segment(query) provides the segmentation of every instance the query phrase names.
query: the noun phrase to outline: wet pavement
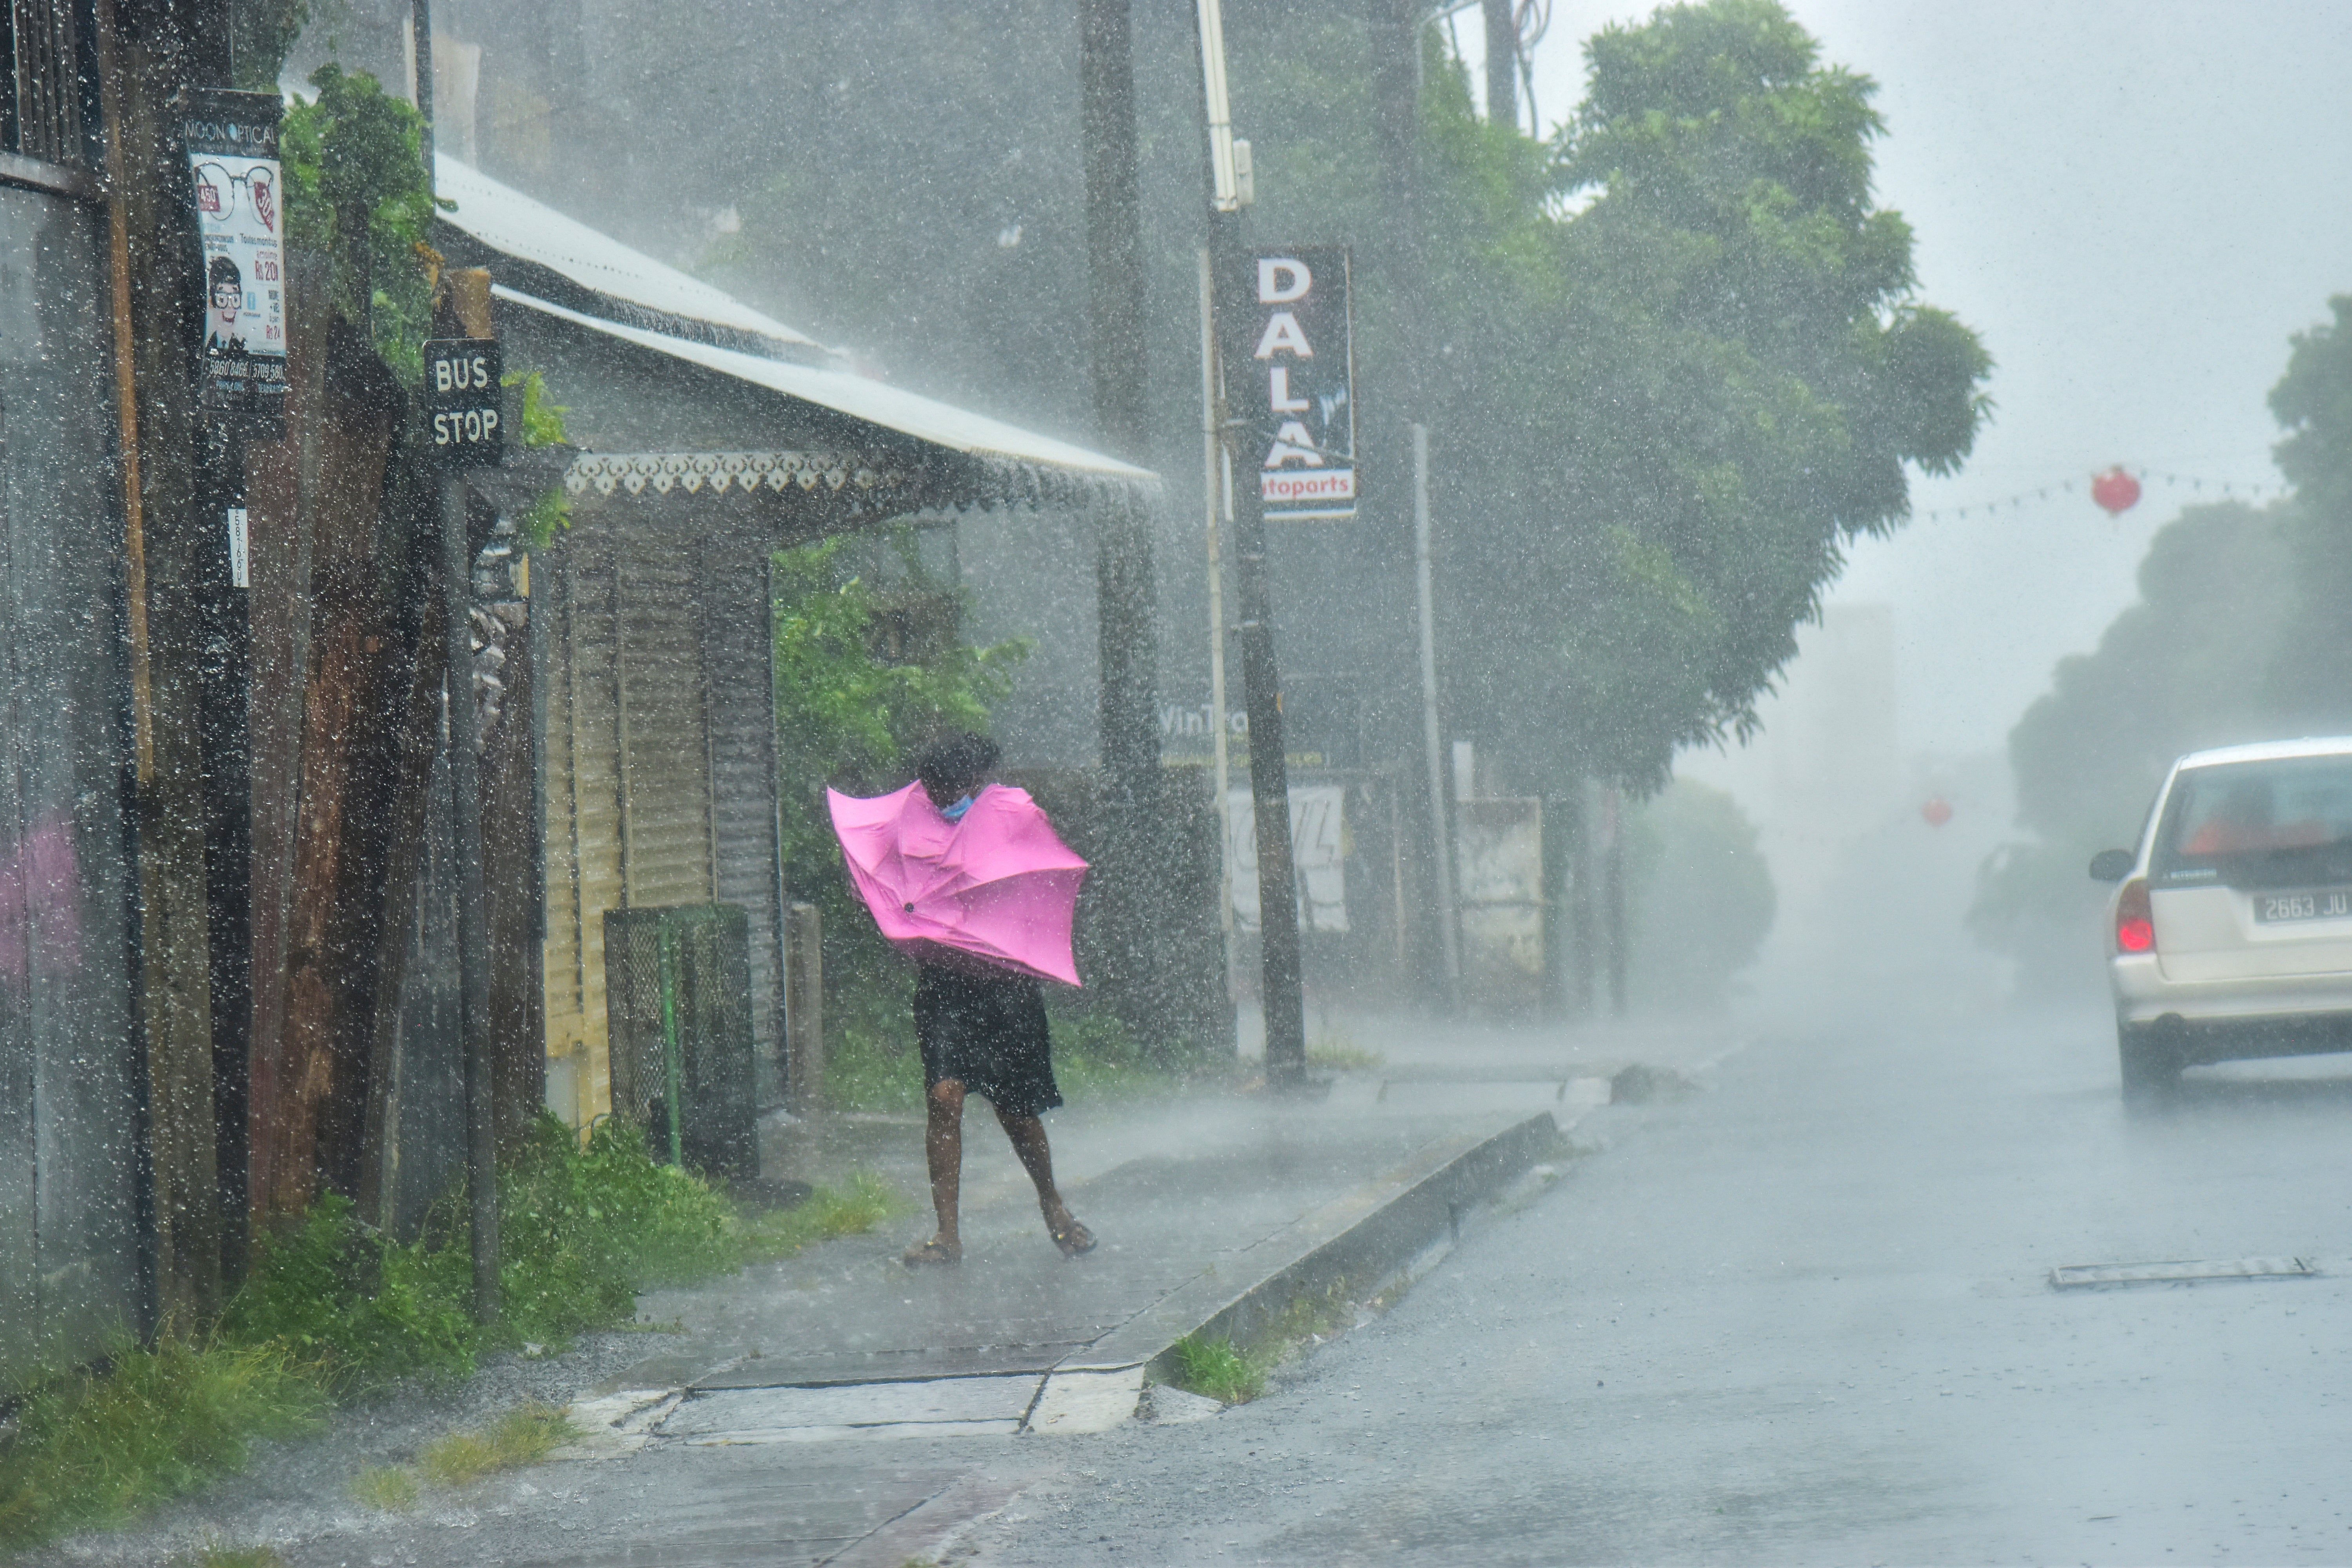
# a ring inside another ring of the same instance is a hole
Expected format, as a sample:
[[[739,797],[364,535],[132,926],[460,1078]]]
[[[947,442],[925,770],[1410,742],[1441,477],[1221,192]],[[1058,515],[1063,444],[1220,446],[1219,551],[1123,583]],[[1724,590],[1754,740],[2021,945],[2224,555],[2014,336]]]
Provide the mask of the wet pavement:
[[[1761,1040],[1722,1064],[1706,1092],[1676,1103],[1597,1114],[1585,1134],[1616,1132],[1616,1147],[1465,1246],[1388,1314],[1312,1355],[1263,1400],[1192,1426],[1132,1429],[1030,1451],[1044,1462],[1016,1499],[948,1559],[992,1563],[2330,1563],[2352,1560],[2352,1371],[2341,1352],[2352,1317],[2352,1068],[2336,1058],[2196,1072],[2172,1114],[2128,1119],[2118,1105],[2108,1026],[2088,1015]],[[2304,1257],[2318,1277],[2058,1290],[2050,1270],[2075,1264]]]

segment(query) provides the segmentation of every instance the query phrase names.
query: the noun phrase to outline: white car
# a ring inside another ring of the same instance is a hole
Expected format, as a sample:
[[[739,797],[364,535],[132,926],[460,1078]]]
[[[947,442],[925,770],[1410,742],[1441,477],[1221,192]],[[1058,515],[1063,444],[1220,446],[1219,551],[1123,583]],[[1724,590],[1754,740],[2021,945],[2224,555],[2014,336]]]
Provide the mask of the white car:
[[[2352,737],[2239,746],[2191,753],[2175,762],[2147,816],[2137,849],[2103,851],[2090,865],[2094,879],[2120,883],[2110,906],[2111,981],[2117,1016],[2121,1075],[2126,1099],[2141,1101],[2168,1093],[2186,1066],[2238,1058],[2352,1050]]]

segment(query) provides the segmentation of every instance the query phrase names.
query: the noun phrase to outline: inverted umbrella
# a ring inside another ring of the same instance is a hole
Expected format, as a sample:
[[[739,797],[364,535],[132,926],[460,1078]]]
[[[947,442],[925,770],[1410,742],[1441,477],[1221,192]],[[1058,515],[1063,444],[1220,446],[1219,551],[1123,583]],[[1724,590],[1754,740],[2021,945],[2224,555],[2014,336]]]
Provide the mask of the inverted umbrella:
[[[853,881],[887,941],[919,959],[956,953],[1017,973],[1078,984],[1070,936],[1076,900],[1088,864],[1066,847],[1030,795],[1016,787],[994,784],[982,790],[958,821],[945,818],[919,781],[884,796],[862,798],[827,790],[829,809]]]

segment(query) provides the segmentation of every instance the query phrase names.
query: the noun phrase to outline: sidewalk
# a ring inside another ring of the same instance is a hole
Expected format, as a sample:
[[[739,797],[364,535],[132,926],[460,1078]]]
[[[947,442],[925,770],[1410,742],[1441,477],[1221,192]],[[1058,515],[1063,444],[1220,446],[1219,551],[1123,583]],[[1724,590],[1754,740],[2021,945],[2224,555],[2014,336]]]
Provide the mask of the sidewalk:
[[[903,1563],[1017,1491],[1029,1448],[1006,1437],[1095,1432],[1137,1417],[1148,1364],[1173,1341],[1198,1329],[1243,1333],[1296,1297],[1331,1289],[1360,1300],[1418,1256],[1423,1268],[1463,1215],[1545,1157],[1556,1133],[1609,1098],[1610,1076],[1632,1062],[1689,1074],[1729,1044],[1722,1033],[1350,1026],[1353,1045],[1385,1059],[1336,1073],[1320,1100],[1229,1092],[1081,1103],[1048,1118],[1058,1173],[1073,1208],[1102,1238],[1096,1254],[1065,1262],[1046,1237],[1028,1182],[983,1108],[967,1115],[964,1262],[960,1268],[907,1271],[897,1255],[929,1226],[928,1205],[879,1230],[700,1286],[641,1297],[640,1321],[679,1324],[630,1365],[607,1356],[572,1409],[589,1435],[551,1464],[428,1499],[411,1514],[373,1513],[343,1496],[279,1496],[258,1476],[168,1511],[183,1542],[195,1518],[230,1544],[268,1542],[292,1565],[425,1563],[580,1564]],[[925,1194],[917,1119],[839,1117],[766,1128],[766,1175],[835,1183],[856,1169],[881,1173],[912,1199]],[[124,1536],[70,1542],[63,1560],[162,1563],[173,1555]]]

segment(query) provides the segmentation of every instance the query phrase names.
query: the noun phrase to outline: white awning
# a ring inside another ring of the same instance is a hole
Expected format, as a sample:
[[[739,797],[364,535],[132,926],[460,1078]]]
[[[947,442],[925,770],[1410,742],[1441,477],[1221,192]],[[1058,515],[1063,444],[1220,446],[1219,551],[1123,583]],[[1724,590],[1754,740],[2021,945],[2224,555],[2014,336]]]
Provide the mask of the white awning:
[[[591,331],[972,458],[1038,466],[1081,475],[1131,481],[1153,480],[1150,471],[1069,443],[1037,434],[846,371],[772,359],[604,320],[498,284],[492,290],[497,298]]]
[[[596,294],[660,315],[680,318],[822,353],[830,353],[803,332],[756,310],[721,289],[661,262],[501,183],[446,153],[436,152],[436,194],[457,205],[437,216],[495,251],[536,265]]]

